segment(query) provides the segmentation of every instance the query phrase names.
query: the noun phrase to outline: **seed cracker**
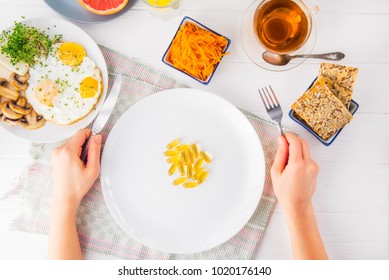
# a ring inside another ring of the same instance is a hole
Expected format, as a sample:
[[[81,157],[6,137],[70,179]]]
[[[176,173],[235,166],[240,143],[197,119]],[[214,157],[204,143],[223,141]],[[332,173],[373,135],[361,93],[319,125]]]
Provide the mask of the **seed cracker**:
[[[351,91],[346,88],[341,86],[335,81],[329,79],[324,76],[318,76],[317,82],[318,81],[325,84],[329,89],[342,103],[346,108],[347,109],[349,109],[352,97],[352,91]]]
[[[327,78],[350,91],[353,91],[353,89],[358,71],[358,68],[356,68],[340,65],[328,63],[321,63],[319,73],[323,76],[327,77]]]
[[[301,96],[298,99],[292,106],[293,111],[313,129],[323,140],[327,140],[329,138],[351,121],[352,117],[350,113],[338,98],[334,95],[323,81],[316,81],[314,85]]]

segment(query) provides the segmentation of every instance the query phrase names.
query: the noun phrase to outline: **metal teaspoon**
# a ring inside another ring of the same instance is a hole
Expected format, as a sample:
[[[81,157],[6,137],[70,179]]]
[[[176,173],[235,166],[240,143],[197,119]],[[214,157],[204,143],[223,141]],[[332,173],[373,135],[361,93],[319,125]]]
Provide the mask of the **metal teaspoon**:
[[[343,59],[346,55],[340,52],[335,52],[319,54],[307,54],[295,55],[281,54],[277,54],[266,51],[262,54],[263,59],[267,62],[274,65],[278,65],[280,66],[288,64],[292,59],[299,58],[312,58],[328,60],[334,60],[334,61]]]

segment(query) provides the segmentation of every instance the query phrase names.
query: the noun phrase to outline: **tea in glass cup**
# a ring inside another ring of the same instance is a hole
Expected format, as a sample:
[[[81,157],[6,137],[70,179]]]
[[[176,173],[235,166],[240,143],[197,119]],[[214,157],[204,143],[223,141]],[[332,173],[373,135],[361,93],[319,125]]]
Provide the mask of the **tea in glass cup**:
[[[254,17],[254,29],[257,37],[262,46],[267,50],[274,53],[283,54],[290,53],[302,47],[310,35],[312,23],[311,13],[305,3],[299,0],[264,0],[256,9]]]

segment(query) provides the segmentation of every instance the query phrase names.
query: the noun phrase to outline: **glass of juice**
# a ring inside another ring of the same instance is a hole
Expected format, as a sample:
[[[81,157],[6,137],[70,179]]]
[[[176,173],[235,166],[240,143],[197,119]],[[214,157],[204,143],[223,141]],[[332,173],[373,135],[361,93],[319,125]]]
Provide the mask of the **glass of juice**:
[[[180,9],[182,0],[142,0],[144,4],[146,4],[153,15],[166,19],[168,19],[177,15],[180,13]]]

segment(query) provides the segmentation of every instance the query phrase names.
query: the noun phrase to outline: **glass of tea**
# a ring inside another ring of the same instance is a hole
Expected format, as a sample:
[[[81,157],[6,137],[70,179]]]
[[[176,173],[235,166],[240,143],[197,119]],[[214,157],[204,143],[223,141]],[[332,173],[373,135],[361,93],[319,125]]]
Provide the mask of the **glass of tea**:
[[[309,37],[312,29],[312,14],[315,10],[310,9],[302,0],[265,0],[260,3],[257,8],[254,15],[254,30],[257,38],[262,46],[267,50],[274,53],[285,54],[295,51],[302,47]]]

